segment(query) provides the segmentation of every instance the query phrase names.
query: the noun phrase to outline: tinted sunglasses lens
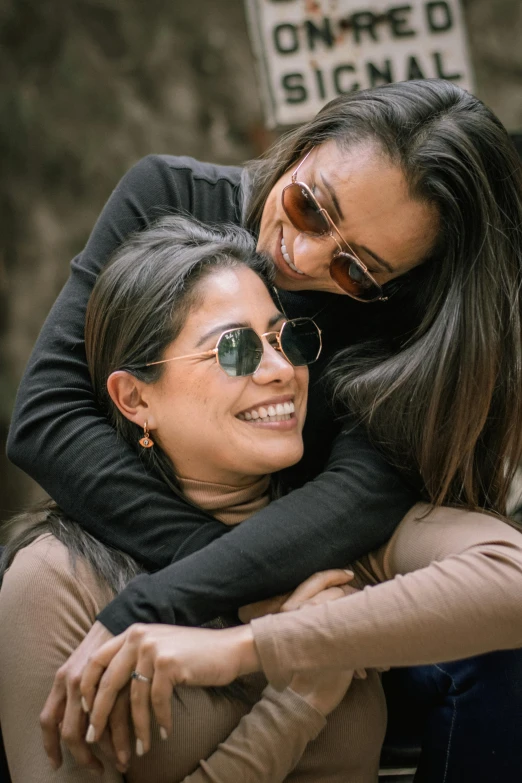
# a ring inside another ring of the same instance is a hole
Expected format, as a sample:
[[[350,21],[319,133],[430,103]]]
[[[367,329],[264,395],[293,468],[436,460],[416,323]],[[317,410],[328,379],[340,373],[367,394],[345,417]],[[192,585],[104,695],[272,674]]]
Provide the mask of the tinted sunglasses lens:
[[[320,212],[320,208],[313,197],[312,193],[305,187],[298,183],[294,183],[285,187],[282,194],[282,204],[286,214],[293,225],[299,232],[321,235],[329,232],[330,228],[327,220],[324,215]]]
[[[260,365],[263,349],[259,336],[251,328],[241,328],[225,332],[219,340],[217,348],[217,355],[220,366],[229,376],[234,377],[246,376],[254,374]]]
[[[321,351],[321,336],[318,328],[312,319],[303,318],[290,320],[284,324],[280,335],[281,347],[287,359],[295,366],[309,365],[316,361]]]
[[[351,255],[344,253],[338,253],[332,260],[330,267],[330,275],[335,282],[348,294],[358,299],[368,302],[378,300],[382,295],[382,289],[361,267]]]

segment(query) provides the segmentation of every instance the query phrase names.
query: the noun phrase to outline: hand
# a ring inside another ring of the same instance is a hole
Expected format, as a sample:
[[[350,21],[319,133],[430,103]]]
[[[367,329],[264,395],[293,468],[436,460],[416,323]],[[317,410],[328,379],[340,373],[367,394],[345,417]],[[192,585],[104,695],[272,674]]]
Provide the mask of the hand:
[[[80,645],[58,671],[51,690],[40,716],[44,747],[54,769],[58,769],[63,761],[60,744],[61,739],[65,742],[78,764],[100,772],[104,769],[101,761],[96,757],[84,739],[88,719],[82,708],[79,686],[83,669],[91,654],[112,637],[111,633],[100,623],[96,622]],[[116,733],[120,746],[125,746],[125,731],[117,728]],[[128,728],[126,746],[129,747]],[[121,703],[118,709],[121,715]]]
[[[327,671],[323,670],[310,673],[298,673],[293,676],[289,687],[311,705],[325,716],[334,710],[342,700],[352,681],[355,672],[348,670],[341,670]]]
[[[285,594],[266,599],[243,606],[238,611],[238,616],[242,623],[248,623],[252,620],[270,614],[276,614],[280,612],[282,606],[290,597],[293,594],[290,592]]]
[[[344,597],[351,593],[357,592],[356,588],[349,587],[348,583],[355,577],[352,571],[340,569],[331,569],[314,574],[306,580],[282,603],[280,611],[285,612],[298,610],[306,606],[314,606]]]
[[[247,623],[256,618],[285,611],[292,611],[306,604],[313,605],[344,596],[346,593],[339,590],[335,591],[334,586],[344,585],[354,577],[353,572],[341,569],[332,569],[316,573],[300,585],[295,591],[240,607],[238,614],[241,621]],[[327,589],[332,589],[333,593],[326,593]]]
[[[89,740],[96,741],[102,734],[118,694],[131,680],[131,713],[137,740],[136,747],[139,756],[150,749],[150,702],[154,710],[163,739],[168,736],[172,728],[171,704],[173,687],[182,684],[200,686],[223,685],[230,683],[240,675],[260,670],[261,666],[256,652],[251,629],[247,626],[222,630],[196,629],[164,625],[146,625],[138,624],[131,627],[124,633],[110,641],[92,655],[81,680],[80,691],[90,709]],[[134,670],[150,679],[150,683],[130,679]]]

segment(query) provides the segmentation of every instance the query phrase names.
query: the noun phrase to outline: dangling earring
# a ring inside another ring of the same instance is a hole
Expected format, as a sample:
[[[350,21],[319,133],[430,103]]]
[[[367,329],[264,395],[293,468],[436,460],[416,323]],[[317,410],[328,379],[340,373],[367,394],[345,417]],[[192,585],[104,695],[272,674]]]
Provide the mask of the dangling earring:
[[[150,434],[148,428],[148,423],[146,420],[143,426],[144,433],[143,437],[139,440],[139,444],[144,448],[151,448],[154,444],[153,440],[150,438]]]

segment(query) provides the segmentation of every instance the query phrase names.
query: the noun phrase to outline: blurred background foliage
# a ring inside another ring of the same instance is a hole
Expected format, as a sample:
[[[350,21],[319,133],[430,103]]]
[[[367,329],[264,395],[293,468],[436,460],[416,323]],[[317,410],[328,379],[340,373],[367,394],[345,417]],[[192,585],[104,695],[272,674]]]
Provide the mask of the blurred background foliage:
[[[103,204],[123,173],[139,158],[151,152],[182,154],[223,163],[237,163],[263,152],[273,137],[264,129],[243,0],[62,0],[0,0],[0,159],[2,163],[0,197],[0,521],[41,496],[41,490],[4,459],[5,439],[17,385],[41,324],[67,276],[69,260],[81,250]],[[494,109],[510,130],[522,130],[522,3],[518,0],[467,0],[463,2],[479,96]]]

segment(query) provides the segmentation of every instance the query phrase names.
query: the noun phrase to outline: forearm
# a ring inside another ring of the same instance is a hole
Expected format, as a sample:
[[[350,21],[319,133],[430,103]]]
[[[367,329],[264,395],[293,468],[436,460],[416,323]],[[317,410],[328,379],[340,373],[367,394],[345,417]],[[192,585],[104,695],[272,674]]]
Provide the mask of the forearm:
[[[300,696],[288,688],[280,693],[268,686],[265,690],[262,698],[240,722],[237,727],[206,761],[201,761],[198,769],[184,779],[183,783],[228,783],[234,779],[243,783],[277,783],[284,780],[299,761],[308,743],[317,736],[326,723],[325,717]]]
[[[475,514],[468,519],[469,534],[462,551],[451,555],[451,535],[456,533],[454,524],[430,527],[429,518],[412,526],[409,522],[379,559],[390,581],[365,588],[361,593],[315,608],[255,620],[251,623],[257,651],[267,678],[275,687],[284,687],[294,672],[325,668],[363,668],[428,664],[463,658],[495,650],[522,647],[522,535],[500,521]],[[433,558],[442,558],[426,565],[431,550]],[[431,541],[427,547],[423,543],[427,532]],[[416,566],[419,570],[406,574],[406,569]],[[408,550],[407,536],[413,533]],[[485,520],[482,531],[480,516]]]

